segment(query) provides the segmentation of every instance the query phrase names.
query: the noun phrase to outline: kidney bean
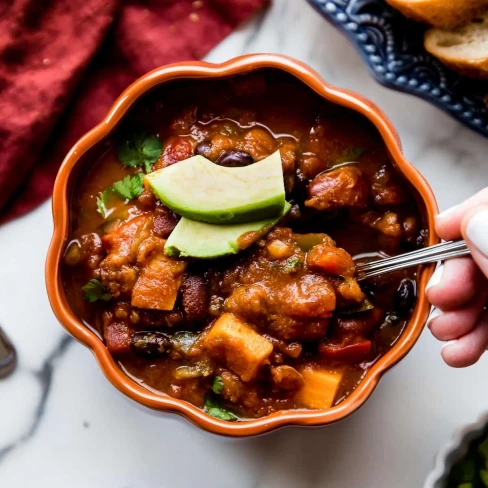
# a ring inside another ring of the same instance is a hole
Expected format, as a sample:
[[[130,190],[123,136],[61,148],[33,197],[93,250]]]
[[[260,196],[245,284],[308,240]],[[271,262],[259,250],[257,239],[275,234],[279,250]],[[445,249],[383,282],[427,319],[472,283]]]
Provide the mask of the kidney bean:
[[[184,278],[181,287],[181,300],[186,319],[190,322],[200,322],[205,319],[208,310],[209,302],[209,296],[205,279],[202,276],[186,274]]]
[[[249,153],[242,151],[229,151],[222,154],[215,162],[216,164],[221,165],[227,167],[241,167],[249,165],[254,163],[254,159]]]
[[[176,226],[180,218],[168,208],[163,206],[156,207],[155,213],[156,215],[154,221],[153,233],[158,237],[166,239],[171,233]]]

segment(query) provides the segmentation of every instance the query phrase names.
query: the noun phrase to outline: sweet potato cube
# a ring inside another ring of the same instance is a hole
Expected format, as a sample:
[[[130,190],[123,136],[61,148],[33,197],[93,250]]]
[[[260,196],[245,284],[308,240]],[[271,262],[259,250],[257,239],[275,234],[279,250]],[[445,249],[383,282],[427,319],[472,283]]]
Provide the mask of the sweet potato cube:
[[[185,261],[180,261],[169,258],[161,253],[155,253],[147,262],[133,288],[132,295],[131,304],[136,307],[147,309],[154,309],[158,310],[169,311],[173,309],[181,284],[186,265]]]
[[[342,371],[331,372],[322,370],[316,367],[308,366],[299,371],[303,375],[304,384],[298,393],[296,398],[298,403],[303,407],[313,409],[329,409],[332,405],[343,375]]]
[[[271,354],[273,347],[271,343],[234,315],[230,313],[224,313],[213,325],[204,341],[204,348],[208,351],[209,355],[218,360],[224,361],[230,370],[237,374],[244,382],[249,381],[255,378],[259,369]]]

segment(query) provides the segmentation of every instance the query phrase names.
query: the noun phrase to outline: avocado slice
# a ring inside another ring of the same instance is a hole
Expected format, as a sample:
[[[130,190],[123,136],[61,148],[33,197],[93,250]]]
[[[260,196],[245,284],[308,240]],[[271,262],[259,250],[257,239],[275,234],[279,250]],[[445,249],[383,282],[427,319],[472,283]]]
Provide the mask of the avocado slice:
[[[231,224],[261,220],[279,215],[285,203],[285,193],[280,153],[277,151],[268,157],[256,163],[243,167],[226,167],[215,164],[201,155],[197,155],[167,167],[146,175],[145,180],[153,192],[164,204],[183,217],[203,222],[219,224]]]
[[[292,206],[286,201],[279,216],[253,222],[229,225],[219,225],[200,222],[183,217],[172,232],[166,242],[164,250],[166,255],[174,257],[216,258],[226,255],[235,254],[248,247],[272,229]]]

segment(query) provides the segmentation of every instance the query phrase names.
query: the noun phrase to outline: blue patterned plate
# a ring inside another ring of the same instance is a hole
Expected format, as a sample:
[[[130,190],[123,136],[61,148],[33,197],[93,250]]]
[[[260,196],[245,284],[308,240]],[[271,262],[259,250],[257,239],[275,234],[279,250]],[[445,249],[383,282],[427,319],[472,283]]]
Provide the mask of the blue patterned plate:
[[[473,80],[455,73],[440,63],[423,49],[423,34],[426,27],[408,19],[388,5],[384,0],[308,0],[325,18],[347,35],[357,48],[376,80],[387,87],[424,98],[474,130],[488,137],[488,80]]]

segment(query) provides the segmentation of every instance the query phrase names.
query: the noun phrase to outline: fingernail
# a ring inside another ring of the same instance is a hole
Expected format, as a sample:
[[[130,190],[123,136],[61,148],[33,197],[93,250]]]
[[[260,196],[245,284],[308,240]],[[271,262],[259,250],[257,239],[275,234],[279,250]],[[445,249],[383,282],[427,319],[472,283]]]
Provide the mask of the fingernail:
[[[447,347],[457,343],[459,341],[457,340],[451,340],[443,344],[443,345],[441,349],[441,354],[442,352]]]
[[[429,329],[430,329],[431,323],[436,317],[438,317],[443,314],[443,311],[437,308],[434,308],[429,317],[426,324]]]
[[[458,205],[454,205],[456,206],[453,206],[448,209],[447,209],[436,216],[436,219],[440,219],[444,218],[450,214],[456,209],[460,206]]]
[[[443,273],[444,269],[444,265],[443,264],[438,267],[437,268],[428,283],[426,287],[426,291],[430,289],[432,287],[438,285],[441,280]]]
[[[473,216],[469,221],[466,229],[466,233],[468,238],[484,255],[488,257],[488,209],[484,209]]]

